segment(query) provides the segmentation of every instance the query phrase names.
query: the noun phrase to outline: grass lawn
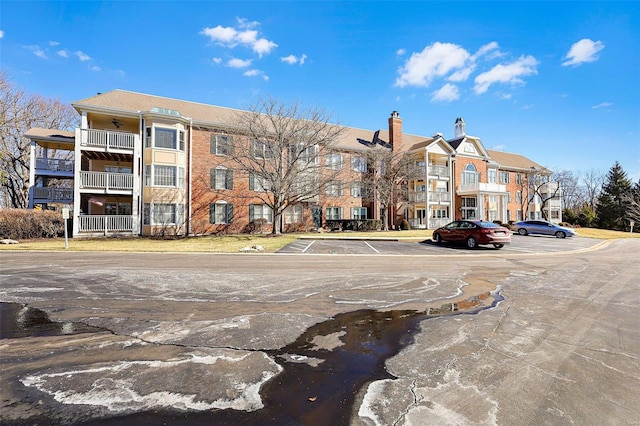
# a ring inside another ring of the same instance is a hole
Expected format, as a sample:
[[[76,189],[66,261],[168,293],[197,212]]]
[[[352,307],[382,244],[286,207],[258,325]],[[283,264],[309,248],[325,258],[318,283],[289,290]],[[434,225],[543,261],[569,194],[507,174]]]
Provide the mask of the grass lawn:
[[[166,240],[146,238],[107,238],[75,239],[69,238],[69,251],[109,251],[132,252],[201,252],[224,253],[237,253],[243,248],[258,245],[263,247],[265,253],[272,253],[301,237],[306,238],[343,238],[398,239],[404,241],[420,241],[431,238],[432,230],[408,230],[406,231],[341,232],[303,234],[285,234],[277,236],[263,235],[243,235],[205,236]],[[0,250],[35,251],[65,251],[65,245],[63,237],[53,239],[29,240],[22,241],[18,244],[0,244]],[[587,228],[577,228],[579,237],[586,238],[608,239],[627,238],[640,238],[640,233],[635,233]]]

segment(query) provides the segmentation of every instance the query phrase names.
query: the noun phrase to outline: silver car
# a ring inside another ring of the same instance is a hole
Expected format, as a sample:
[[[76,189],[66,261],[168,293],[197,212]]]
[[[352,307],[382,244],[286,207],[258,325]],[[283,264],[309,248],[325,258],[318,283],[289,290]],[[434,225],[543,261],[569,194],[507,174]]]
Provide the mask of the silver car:
[[[553,223],[541,220],[527,220],[518,222],[512,225],[512,230],[520,235],[525,236],[529,234],[554,235],[558,238],[562,238],[576,236],[577,232],[571,228],[563,227]]]

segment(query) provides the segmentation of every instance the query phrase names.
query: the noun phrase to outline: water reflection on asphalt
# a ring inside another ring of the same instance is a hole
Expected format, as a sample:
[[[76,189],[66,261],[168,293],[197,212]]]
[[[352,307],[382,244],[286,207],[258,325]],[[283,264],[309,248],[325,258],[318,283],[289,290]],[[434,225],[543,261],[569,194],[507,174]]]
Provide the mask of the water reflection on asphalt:
[[[356,396],[367,383],[378,380],[395,378],[385,370],[385,361],[413,342],[413,336],[425,324],[424,320],[442,315],[469,314],[494,306],[501,300],[501,295],[487,292],[461,302],[444,304],[439,308],[432,308],[425,312],[401,310],[383,312],[372,310],[362,310],[340,314],[331,319],[310,327],[294,342],[280,349],[266,352],[283,367],[283,371],[264,385],[260,392],[264,405],[263,409],[251,412],[231,410],[216,410],[204,412],[172,412],[164,411],[142,412],[121,416],[91,420],[82,424],[101,425],[115,425],[134,424],[138,426],[163,424],[170,425],[186,424],[193,425],[333,425],[349,424]],[[44,335],[61,334],[63,325],[51,322],[43,312],[17,304],[2,303],[2,338],[14,338],[29,335]],[[16,319],[26,312],[33,321],[20,322]],[[204,346],[213,346],[216,342],[202,342]],[[13,316],[16,320],[10,326],[9,318]]]

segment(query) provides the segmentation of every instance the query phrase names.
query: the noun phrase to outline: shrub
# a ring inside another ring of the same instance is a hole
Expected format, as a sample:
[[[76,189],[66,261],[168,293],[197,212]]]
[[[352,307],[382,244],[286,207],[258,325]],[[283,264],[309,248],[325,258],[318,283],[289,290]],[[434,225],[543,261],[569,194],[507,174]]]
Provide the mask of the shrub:
[[[409,220],[403,219],[400,224],[400,229],[403,230],[408,230],[410,229],[410,225],[408,221]]]
[[[64,221],[60,212],[44,210],[4,209],[0,211],[0,238],[5,239],[5,238],[17,240],[24,239],[47,238],[52,238],[60,236],[64,234]]]

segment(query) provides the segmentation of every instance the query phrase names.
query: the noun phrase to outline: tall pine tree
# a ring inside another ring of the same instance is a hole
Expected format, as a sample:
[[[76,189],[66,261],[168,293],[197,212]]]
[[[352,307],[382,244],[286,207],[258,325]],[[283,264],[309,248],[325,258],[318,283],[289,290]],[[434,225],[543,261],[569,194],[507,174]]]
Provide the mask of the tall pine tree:
[[[630,192],[632,185],[630,180],[620,164],[617,161],[608,173],[600,195],[598,199],[596,210],[597,219],[597,223],[600,228],[618,230],[626,230],[628,225],[627,214],[627,203],[626,198]]]

